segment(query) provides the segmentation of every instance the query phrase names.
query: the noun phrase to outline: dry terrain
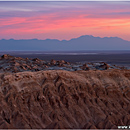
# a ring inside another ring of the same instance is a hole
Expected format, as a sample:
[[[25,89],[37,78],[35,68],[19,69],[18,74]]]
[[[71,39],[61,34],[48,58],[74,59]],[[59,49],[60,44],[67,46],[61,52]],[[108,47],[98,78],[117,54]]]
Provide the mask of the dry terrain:
[[[130,70],[109,69],[107,70],[86,70],[88,71],[81,70],[77,71],[55,70],[43,70],[35,72],[29,72],[29,71],[13,73],[8,72],[0,73],[0,128],[15,128],[19,129],[30,128],[68,128],[81,128],[94,129],[96,128],[101,129],[106,128],[108,129],[113,128],[113,129],[120,125],[130,125]]]

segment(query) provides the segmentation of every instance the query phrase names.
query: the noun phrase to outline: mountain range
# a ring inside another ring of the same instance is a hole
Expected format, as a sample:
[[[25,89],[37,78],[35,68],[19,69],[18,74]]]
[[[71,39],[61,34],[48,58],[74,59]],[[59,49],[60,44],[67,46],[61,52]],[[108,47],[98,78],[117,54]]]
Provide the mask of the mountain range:
[[[91,35],[84,35],[77,38],[74,38],[70,40],[60,40],[62,41],[55,39],[48,39],[44,40],[32,39],[24,39],[20,40],[10,39],[9,40],[3,39],[0,40],[0,51],[74,51],[91,50],[130,50],[130,41],[127,41],[122,39],[118,37],[105,37],[103,38],[99,37],[95,37]]]

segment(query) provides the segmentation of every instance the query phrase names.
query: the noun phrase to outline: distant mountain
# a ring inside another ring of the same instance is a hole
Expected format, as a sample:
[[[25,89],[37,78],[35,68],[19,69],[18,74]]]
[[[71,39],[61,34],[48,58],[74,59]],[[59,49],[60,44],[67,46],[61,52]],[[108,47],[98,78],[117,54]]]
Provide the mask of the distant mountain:
[[[98,37],[95,37],[91,35],[84,35],[77,38],[74,38],[70,40],[63,40],[61,41],[56,39],[52,39],[40,40],[36,39],[22,40],[16,40],[12,39],[6,40],[4,39],[0,40],[0,51],[66,51],[91,50],[130,50],[130,41],[127,41],[117,37],[106,37],[102,38]]]

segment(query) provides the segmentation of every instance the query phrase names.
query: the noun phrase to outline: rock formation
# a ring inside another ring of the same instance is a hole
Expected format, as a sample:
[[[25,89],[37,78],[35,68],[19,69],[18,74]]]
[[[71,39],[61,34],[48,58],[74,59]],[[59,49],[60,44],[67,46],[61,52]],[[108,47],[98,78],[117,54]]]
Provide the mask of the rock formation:
[[[124,67],[120,67],[111,65],[107,65],[109,64],[103,62],[93,63],[70,63],[63,60],[57,60],[59,61],[54,60],[48,61],[41,60],[37,58],[32,59],[26,58],[17,57],[11,56],[7,54],[6,54],[2,56],[1,55],[0,62],[0,72],[14,72],[12,73],[27,71],[32,71],[49,70],[65,70],[69,71],[86,70],[84,71],[91,70],[104,70],[111,69],[115,68],[124,70],[126,68]]]
[[[31,128],[36,129],[44,128],[49,129],[59,128],[78,129],[116,129],[122,125],[130,125],[130,70],[116,70],[103,70],[75,71],[72,72],[63,70],[50,70],[34,72],[29,72],[7,73],[0,73],[0,128],[27,129]]]
[[[90,69],[87,64],[83,64],[83,66],[79,67],[83,70],[89,70]]]

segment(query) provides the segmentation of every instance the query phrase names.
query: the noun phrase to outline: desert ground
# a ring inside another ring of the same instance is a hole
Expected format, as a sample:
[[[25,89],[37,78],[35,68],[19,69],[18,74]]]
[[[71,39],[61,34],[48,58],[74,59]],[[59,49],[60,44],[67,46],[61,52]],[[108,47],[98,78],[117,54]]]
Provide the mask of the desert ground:
[[[0,73],[0,128],[27,129],[33,128],[34,129],[88,129],[116,129],[120,126],[128,126],[130,123],[130,70],[128,69],[118,67],[114,68],[105,63],[96,64],[88,64],[92,66],[82,64],[79,66],[80,70],[64,70],[63,65],[65,68],[69,65],[74,65],[68,62],[53,60],[49,62],[43,62],[43,60],[37,59],[26,59],[18,57],[14,57],[9,55],[3,55],[0,59],[1,72]],[[56,69],[51,70],[43,68],[43,70],[36,69],[41,65],[45,66],[45,64],[52,67],[58,66],[63,68],[62,70]],[[35,67],[35,63],[37,64],[37,68]]]

